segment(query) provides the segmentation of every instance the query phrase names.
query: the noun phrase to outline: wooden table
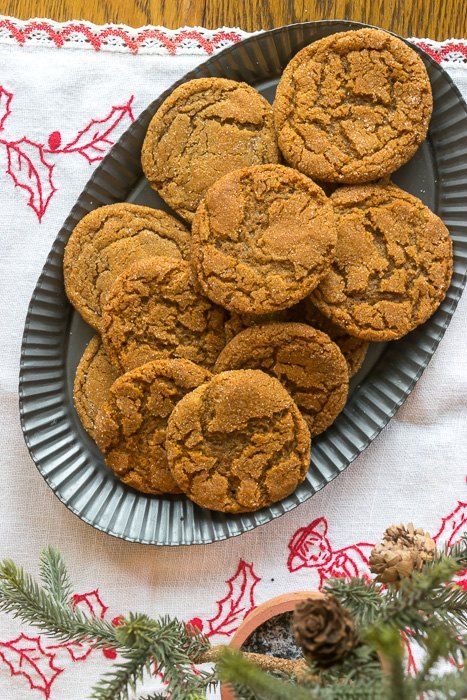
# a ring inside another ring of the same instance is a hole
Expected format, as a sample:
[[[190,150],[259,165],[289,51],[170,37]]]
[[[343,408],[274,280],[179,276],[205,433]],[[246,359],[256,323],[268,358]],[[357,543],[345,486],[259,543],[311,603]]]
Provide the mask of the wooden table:
[[[266,29],[289,23],[321,19],[342,18],[361,21],[387,28],[405,36],[429,37],[440,40],[453,37],[467,37],[467,0],[7,0],[0,4],[1,13],[27,19],[33,17],[49,17],[59,21],[75,19],[85,19],[99,24],[107,22],[128,24],[136,27],[147,24],[159,24],[173,28],[185,25],[198,25],[210,28],[221,26],[238,26],[246,30]]]

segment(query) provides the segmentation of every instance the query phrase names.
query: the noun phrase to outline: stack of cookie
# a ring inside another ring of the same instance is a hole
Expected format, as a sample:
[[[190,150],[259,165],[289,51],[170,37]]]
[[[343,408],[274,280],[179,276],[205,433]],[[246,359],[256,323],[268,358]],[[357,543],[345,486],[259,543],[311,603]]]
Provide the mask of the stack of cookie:
[[[250,85],[217,78],[194,80],[177,87],[154,115],[143,146],[142,166],[150,183],[177,215],[123,202],[88,213],[71,235],[64,255],[65,288],[72,304],[98,333],[89,344],[77,369],[74,392],[76,409],[85,428],[104,453],[107,465],[129,486],[152,495],[183,493],[203,507],[235,514],[265,507],[289,495],[307,475],[311,439],[331,425],[345,405],[350,377],[361,367],[369,342],[396,340],[427,320],[444,298],[452,275],[452,247],[447,228],[421,201],[390,183],[386,177],[411,158],[426,135],[432,106],[429,78],[419,56],[401,41],[380,30],[358,30],[327,37],[301,50],[286,68],[280,80],[273,109]]]

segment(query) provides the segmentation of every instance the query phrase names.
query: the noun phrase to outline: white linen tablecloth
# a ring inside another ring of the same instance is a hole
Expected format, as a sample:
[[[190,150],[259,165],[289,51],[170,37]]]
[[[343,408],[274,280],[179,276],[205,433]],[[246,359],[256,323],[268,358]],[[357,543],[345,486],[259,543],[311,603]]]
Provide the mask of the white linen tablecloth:
[[[411,522],[453,542],[466,520],[467,430],[467,299],[464,295],[438,351],[408,400],[380,436],[338,479],[296,510],[241,537],[207,546],[160,548],[125,543],[92,529],[61,505],[37,471],[24,444],[18,416],[18,374],[21,338],[29,299],[54,238],[98,161],[144,107],[169,85],[214,52],[247,35],[239,29],[170,29],[148,27],[136,30],[121,26],[99,27],[82,21],[58,24],[48,20],[23,21],[0,17],[0,317],[1,321],[0,378],[2,481],[0,490],[1,536],[0,556],[8,556],[35,573],[40,550],[49,543],[57,546],[65,557],[75,584],[77,605],[108,620],[131,611],[177,615],[196,624],[217,640],[226,640],[252,606],[285,591],[316,587],[331,576],[366,572],[369,549],[391,522]],[[108,668],[114,653],[59,645],[9,617],[0,617],[0,697],[10,700],[84,700],[97,677]],[[464,39],[440,43],[415,39],[442,63],[467,98],[467,44]]]

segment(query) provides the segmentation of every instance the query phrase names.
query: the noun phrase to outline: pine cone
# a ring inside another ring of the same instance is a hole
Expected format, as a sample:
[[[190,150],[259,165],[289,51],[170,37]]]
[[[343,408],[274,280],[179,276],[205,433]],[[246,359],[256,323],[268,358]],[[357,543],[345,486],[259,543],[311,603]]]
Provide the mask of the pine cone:
[[[302,649],[304,656],[321,668],[327,668],[339,662],[357,643],[357,634],[351,616],[332,595],[328,595],[323,599],[308,599],[297,604],[293,615],[292,628],[296,641]]]
[[[436,549],[436,544],[429,534],[420,528],[415,529],[411,522],[407,527],[403,525],[392,525],[385,531],[382,542],[373,549],[370,556],[370,570],[377,575],[376,580],[382,583],[391,584],[398,588],[402,579],[411,575],[413,571],[420,571],[424,564],[432,560]]]

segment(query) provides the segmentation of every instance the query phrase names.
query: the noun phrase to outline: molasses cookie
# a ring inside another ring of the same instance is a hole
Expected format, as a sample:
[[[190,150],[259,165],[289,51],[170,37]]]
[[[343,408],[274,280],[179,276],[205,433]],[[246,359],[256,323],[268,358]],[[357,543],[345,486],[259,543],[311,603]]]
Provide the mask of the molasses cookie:
[[[189,258],[190,234],[183,224],[163,211],[128,203],[119,203],[98,208],[86,215],[74,229],[66,246],[64,256],[64,277],[66,292],[71,302],[87,323],[99,331],[101,321],[102,309],[108,290],[117,276],[134,261],[158,255],[176,258]]]
[[[291,318],[291,313],[294,309],[286,309],[281,311],[273,313],[259,315],[249,314],[242,314],[232,313],[226,321],[225,326],[226,343],[230,342],[238,333],[252,326],[263,325],[269,323],[278,323],[296,320]]]
[[[452,271],[452,245],[448,230],[441,220],[417,198],[391,184],[375,185],[340,188],[330,197],[337,216],[338,238],[337,253],[330,272],[311,296],[311,300],[324,314],[348,333],[363,340],[384,341],[400,338],[428,319],[435,311],[444,298],[450,283]]]
[[[264,325],[253,326],[236,335],[226,346],[219,356],[215,366],[215,372],[243,369],[260,369],[277,378],[288,391],[296,403],[306,421],[312,437],[318,435],[331,425],[344,407],[347,398],[349,377],[347,363],[339,348],[326,334],[307,325],[298,323],[272,323]]]
[[[362,29],[332,35],[319,40],[301,50],[288,64],[279,83],[274,104],[274,118],[280,148],[287,162],[312,178],[329,182],[344,183],[360,183],[372,181],[390,174],[410,159],[426,136],[432,109],[432,98],[430,81],[422,60],[416,52],[402,41],[384,31],[375,29]]]
[[[350,377],[354,376],[360,368],[366,355],[369,345],[369,343],[349,335],[320,312],[318,308],[313,304],[310,298],[306,298],[295,307],[290,310],[295,321],[307,324],[327,334],[339,347],[347,362]]]
[[[186,261],[168,258],[155,257],[146,260],[138,261],[118,278],[108,293],[102,321],[102,336],[109,358],[116,368],[126,371],[151,360],[172,357],[188,359],[207,368],[211,368],[225,344],[225,312],[199,293],[195,287],[190,266]]]
[[[145,493],[159,494],[180,492],[169,470],[165,448],[165,441],[167,422],[174,407],[182,397],[210,378],[210,372],[185,359],[154,360],[119,377],[111,386],[108,399],[97,414],[95,434],[96,442],[105,455],[105,462],[125,484]]]
[[[259,93],[247,84],[215,77],[192,80],[177,87],[160,107],[150,123],[142,150],[142,166],[149,183],[174,210],[187,220],[191,221],[198,205],[209,187],[218,179],[231,170],[251,165],[278,162],[279,156],[274,129],[271,106]]]
[[[204,293],[215,302],[234,312],[260,314],[277,311],[291,306],[310,293],[329,270],[335,254],[336,234],[334,214],[329,200],[320,187],[297,171],[276,164],[251,167],[234,171],[224,176],[209,189],[193,220],[192,239],[192,264]]]
[[[90,436],[94,438],[95,418],[100,407],[107,399],[110,387],[118,377],[118,373],[110,362],[102,345],[100,338],[96,335],[89,343],[78,365],[75,376],[73,396],[76,410],[83,426]]]
[[[310,452],[310,437],[306,424],[291,397],[277,380],[260,371],[242,370],[221,373],[183,398],[176,406],[168,421],[166,447],[170,468],[180,488],[198,505],[218,511],[237,513],[258,510],[288,496],[304,480],[309,466]]]

